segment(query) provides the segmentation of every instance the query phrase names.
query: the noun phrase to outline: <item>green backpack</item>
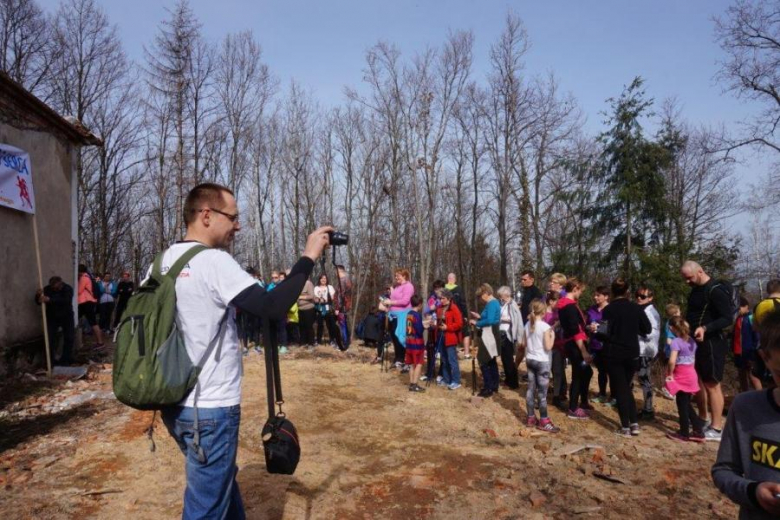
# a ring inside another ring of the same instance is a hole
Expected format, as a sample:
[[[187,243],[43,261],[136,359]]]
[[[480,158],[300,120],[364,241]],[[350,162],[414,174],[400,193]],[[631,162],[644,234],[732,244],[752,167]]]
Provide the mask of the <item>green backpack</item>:
[[[175,282],[180,272],[194,256],[209,248],[199,245],[191,248],[182,255],[164,276],[161,272],[161,263],[164,252],[158,254],[154,262],[151,275],[129,300],[121,321],[115,333],[115,352],[113,370],[113,391],[118,400],[127,405],[140,410],[157,410],[181,402],[195,386],[204,363],[217,343],[222,344],[227,313],[220,323],[218,336],[210,344],[205,354],[197,365],[193,364],[187,352],[183,338],[176,325],[176,301]]]

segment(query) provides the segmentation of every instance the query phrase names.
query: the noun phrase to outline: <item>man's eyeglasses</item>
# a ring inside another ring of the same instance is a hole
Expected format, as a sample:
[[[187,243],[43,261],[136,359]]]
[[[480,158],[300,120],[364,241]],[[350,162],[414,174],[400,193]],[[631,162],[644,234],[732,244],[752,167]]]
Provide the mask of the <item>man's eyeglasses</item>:
[[[231,222],[235,222],[239,219],[239,214],[230,214],[214,208],[206,208],[198,209],[197,212],[201,212],[207,210],[209,210],[222,215],[229,219]]]

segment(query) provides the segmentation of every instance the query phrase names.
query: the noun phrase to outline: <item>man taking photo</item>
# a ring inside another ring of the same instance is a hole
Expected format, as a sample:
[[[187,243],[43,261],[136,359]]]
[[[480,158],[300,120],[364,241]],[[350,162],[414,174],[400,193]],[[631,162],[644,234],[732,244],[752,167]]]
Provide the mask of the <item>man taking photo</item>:
[[[237,205],[234,195],[228,188],[215,184],[201,184],[191,190],[185,201],[183,215],[187,228],[186,237],[166,250],[162,258],[161,271],[164,275],[187,250],[197,245],[210,247],[192,258],[180,273],[176,281],[176,323],[183,338],[190,358],[195,364],[203,357],[212,341],[224,334],[221,348],[213,349],[203,365],[199,378],[200,389],[197,398],[199,446],[194,446],[194,391],[178,405],[164,410],[162,414],[165,425],[186,457],[186,486],[182,518],[244,518],[244,510],[236,479],[237,470],[236,461],[240,420],[242,360],[235,320],[235,308],[271,320],[281,320],[296,301],[318,258],[328,244],[328,234],[332,227],[321,227],[309,235],[303,255],[293,267],[285,281],[278,284],[272,292],[266,292],[224,249],[229,247],[240,227]]]

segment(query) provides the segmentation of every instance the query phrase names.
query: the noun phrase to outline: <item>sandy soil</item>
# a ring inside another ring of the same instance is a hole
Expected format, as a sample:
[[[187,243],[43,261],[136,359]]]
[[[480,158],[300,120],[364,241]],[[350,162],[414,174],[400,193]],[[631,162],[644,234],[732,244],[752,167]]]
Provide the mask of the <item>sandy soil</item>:
[[[665,432],[677,426],[674,402],[657,398],[657,421],[646,425],[637,439],[615,437],[617,411],[599,404],[591,421],[570,421],[554,408],[550,415],[562,430],[557,436],[524,428],[524,386],[518,391],[502,390],[498,396],[483,401],[470,398],[471,362],[461,361],[465,388],[452,392],[435,385],[422,395],[408,392],[405,377],[369,364],[373,351],[355,346],[345,354],[322,348],[309,352],[294,350],[281,361],[287,412],[299,430],[304,454],[295,476],[267,475],[259,433],[265,418],[265,382],[263,358],[253,353],[246,358],[239,457],[239,481],[249,519],[350,519],[671,518],[736,518],[736,508],[715,490],[708,475],[718,445],[677,444],[665,438]],[[184,486],[183,457],[158,420],[153,453],[146,432],[152,413],[134,411],[111,399],[93,399],[73,407],[52,408],[51,403],[88,392],[110,389],[110,365],[94,364],[86,380],[78,383],[23,380],[7,381],[0,390],[3,414],[0,418],[0,517],[5,519],[116,518],[155,519],[179,517]],[[609,475],[614,481],[599,479],[594,474]]]

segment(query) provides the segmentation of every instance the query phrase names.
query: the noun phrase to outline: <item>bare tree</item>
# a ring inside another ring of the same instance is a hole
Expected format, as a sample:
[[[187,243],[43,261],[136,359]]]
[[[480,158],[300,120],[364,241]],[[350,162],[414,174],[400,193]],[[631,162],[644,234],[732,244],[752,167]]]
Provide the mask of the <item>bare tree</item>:
[[[51,69],[53,60],[58,56],[59,50],[53,37],[51,23],[34,0],[0,0],[0,70],[4,71],[14,80],[30,91],[45,99],[49,96],[46,82],[54,76]]]
[[[734,93],[737,97],[758,103],[762,109],[756,116],[744,124],[742,134],[736,138],[727,140],[724,147],[728,151],[748,144],[780,153],[780,143],[776,134],[780,117],[780,70],[777,65],[780,58],[780,11],[776,2],[769,0],[748,1],[739,0],[726,11],[726,16],[714,19],[716,39],[728,57],[722,62],[718,77],[724,84],[726,90]],[[780,201],[780,169],[776,166],[768,185],[768,193],[776,202]],[[722,142],[717,148],[724,148]]]
[[[173,10],[169,11],[170,19],[163,22],[151,46],[145,49],[146,61],[147,84],[154,96],[159,96],[161,100],[147,104],[147,114],[158,120],[171,119],[170,135],[158,136],[158,156],[162,170],[172,170],[175,180],[174,231],[179,237],[183,236],[184,228],[182,216],[183,203],[190,181],[188,177],[190,160],[187,131],[189,108],[188,98],[191,91],[191,69],[193,52],[200,37],[200,25],[186,0],[179,0]],[[168,147],[169,139],[173,141],[173,150],[161,149],[163,142]],[[167,123],[159,126],[168,127]],[[160,182],[166,177],[162,175]]]

